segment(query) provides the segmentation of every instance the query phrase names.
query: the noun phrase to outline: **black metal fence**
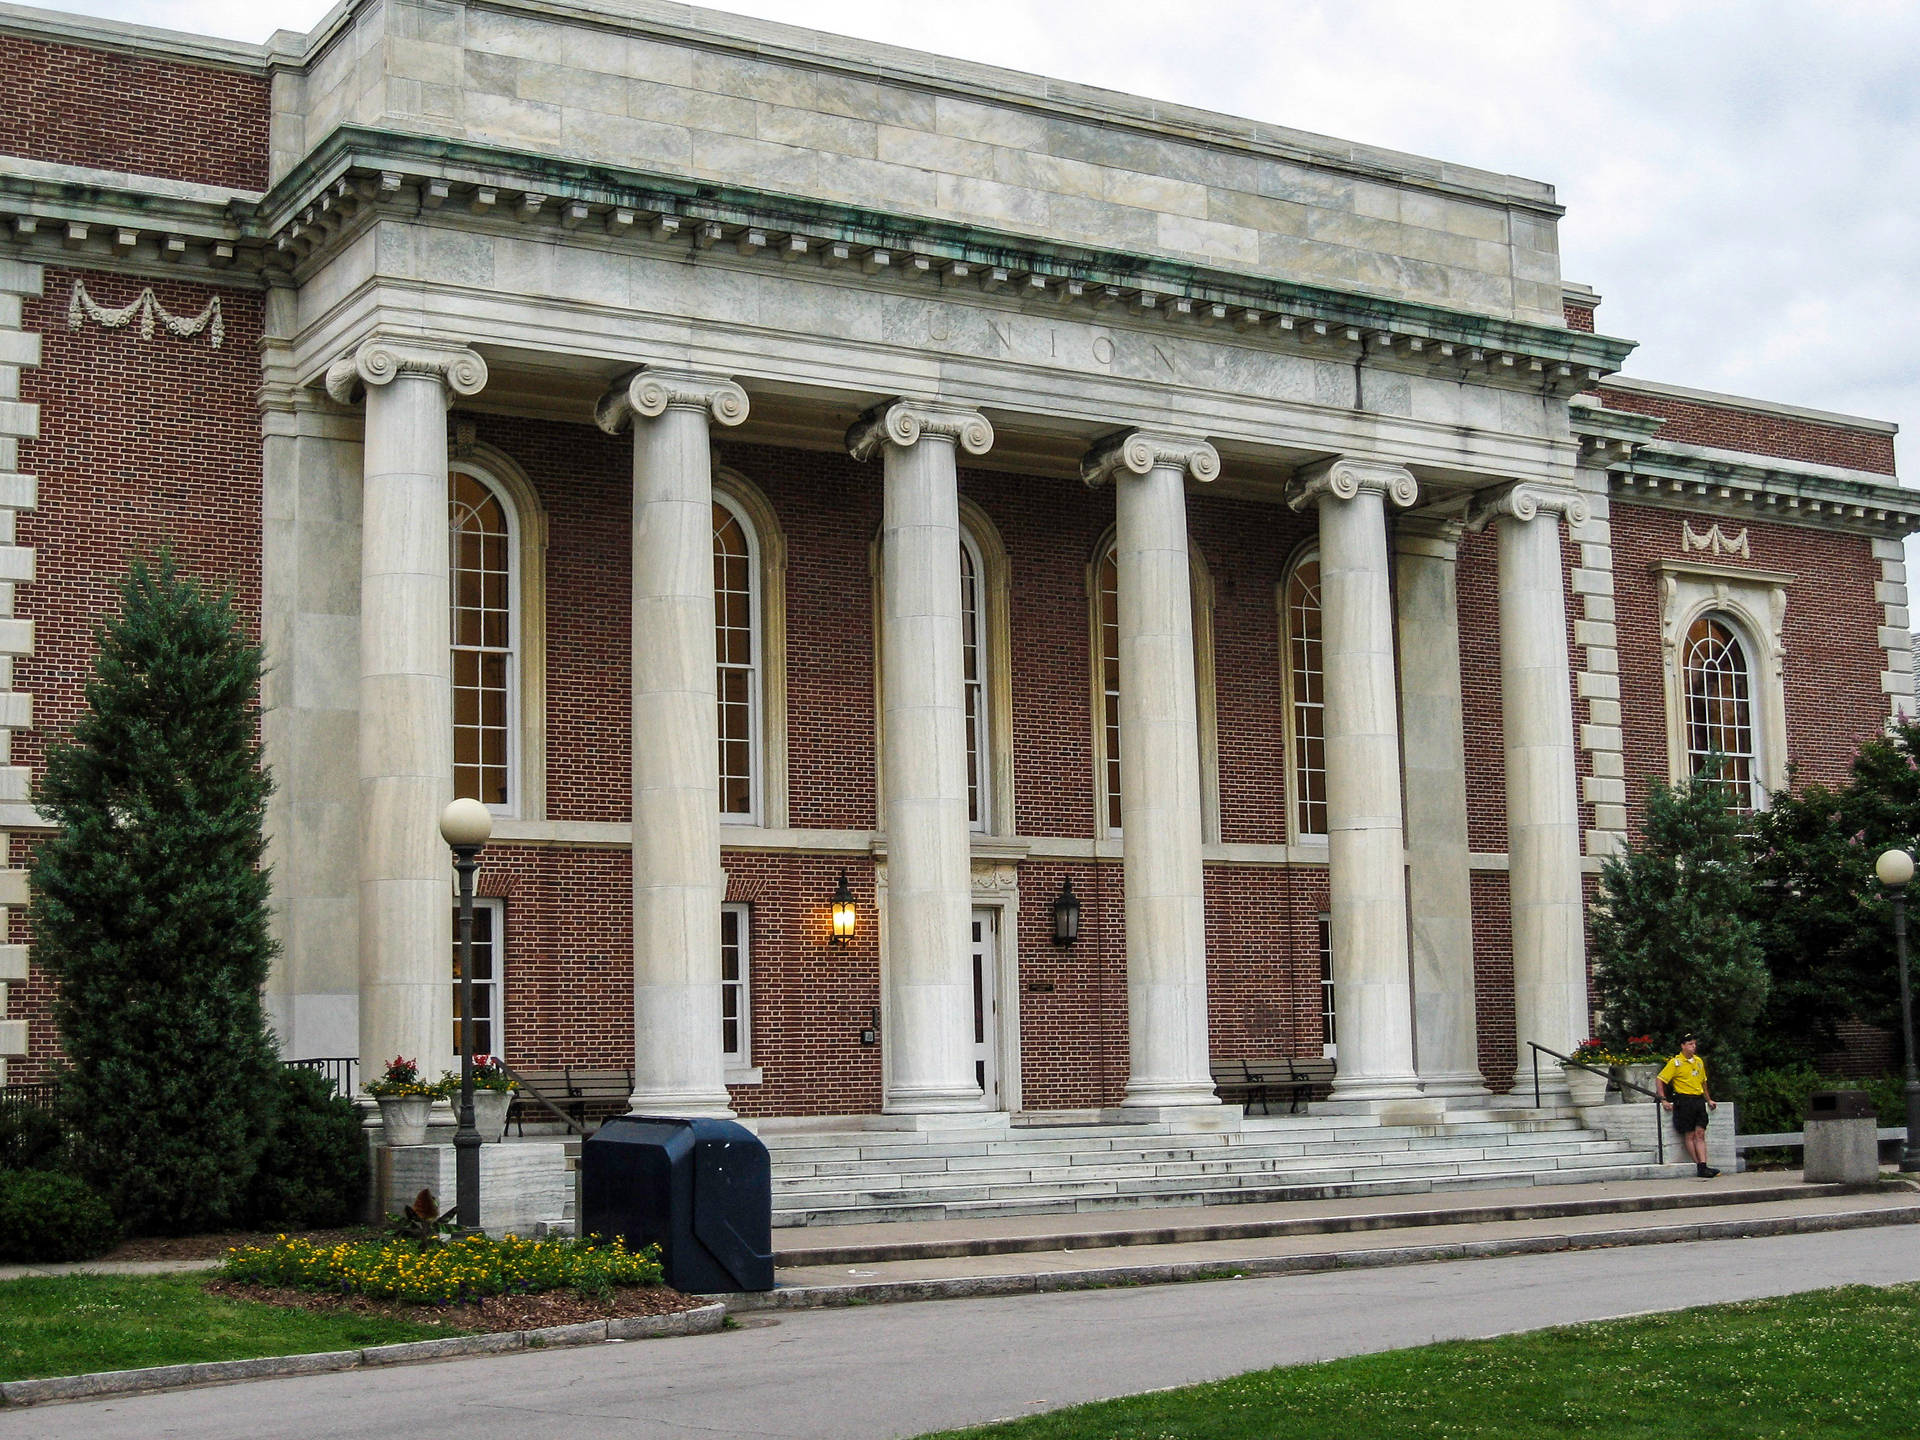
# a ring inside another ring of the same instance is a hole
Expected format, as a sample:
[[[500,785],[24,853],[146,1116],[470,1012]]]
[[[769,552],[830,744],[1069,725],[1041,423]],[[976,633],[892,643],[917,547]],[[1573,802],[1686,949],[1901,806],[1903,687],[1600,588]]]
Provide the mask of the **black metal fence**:
[[[337,1094],[351,1100],[357,1097],[359,1063],[357,1057],[328,1057],[286,1060],[282,1063],[291,1068],[307,1069],[322,1075],[331,1082]]]
[[[54,1082],[10,1084],[0,1086],[0,1114],[9,1115],[23,1110],[36,1109],[51,1112],[56,1106],[59,1086]]]

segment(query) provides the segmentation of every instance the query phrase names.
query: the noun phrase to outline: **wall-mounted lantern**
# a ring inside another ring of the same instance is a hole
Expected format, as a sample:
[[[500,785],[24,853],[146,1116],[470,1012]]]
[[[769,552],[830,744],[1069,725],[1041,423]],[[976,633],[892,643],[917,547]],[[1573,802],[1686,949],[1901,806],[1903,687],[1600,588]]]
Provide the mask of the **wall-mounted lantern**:
[[[1063,881],[1062,889],[1052,906],[1053,920],[1053,941],[1058,946],[1070,946],[1078,938],[1081,909],[1080,902],[1072,890],[1070,877]]]
[[[840,873],[832,899],[832,927],[831,944],[840,945],[847,943],[854,935],[857,923],[857,910],[855,901],[845,870]]]

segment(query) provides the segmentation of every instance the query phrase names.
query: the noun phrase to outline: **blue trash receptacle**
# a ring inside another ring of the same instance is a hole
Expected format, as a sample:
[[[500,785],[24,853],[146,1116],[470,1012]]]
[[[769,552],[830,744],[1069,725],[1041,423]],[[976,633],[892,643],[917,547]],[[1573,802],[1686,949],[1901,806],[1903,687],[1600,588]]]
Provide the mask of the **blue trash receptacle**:
[[[748,1129],[730,1120],[625,1115],[608,1121],[583,1143],[581,1235],[620,1236],[632,1249],[654,1243],[660,1247],[667,1285],[687,1293],[714,1293],[773,1289],[770,1159],[765,1145]]]

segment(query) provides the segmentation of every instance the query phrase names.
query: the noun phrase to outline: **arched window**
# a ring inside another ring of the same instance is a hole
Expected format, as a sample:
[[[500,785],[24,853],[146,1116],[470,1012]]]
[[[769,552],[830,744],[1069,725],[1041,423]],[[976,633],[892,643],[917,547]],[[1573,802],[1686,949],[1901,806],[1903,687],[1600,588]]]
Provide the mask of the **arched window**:
[[[476,798],[502,812],[512,808],[518,710],[516,663],[518,642],[516,548],[512,511],[494,488],[478,473],[458,469],[449,474],[451,617],[451,661],[455,797]]]
[[[963,527],[960,546],[961,610],[969,822],[974,832],[991,832],[991,730],[988,708],[989,660],[984,589],[985,566],[976,543]]]
[[[717,673],[720,809],[723,819],[737,823],[756,823],[760,813],[761,774],[760,747],[761,658],[757,545],[747,517],[727,499],[716,496],[713,505],[713,548]]]
[[[1095,664],[1095,740],[1098,814],[1102,829],[1112,837],[1121,834],[1120,665],[1119,661],[1118,568],[1113,533],[1107,533],[1090,573]],[[1203,554],[1189,543],[1191,623],[1195,671],[1196,721],[1204,840],[1213,844],[1221,839],[1212,621],[1214,587]]]
[[[1321,839],[1328,834],[1322,647],[1321,575],[1318,551],[1308,551],[1292,566],[1284,590],[1283,610],[1288,672],[1288,713],[1289,777],[1294,837]]]
[[[1740,807],[1748,810],[1760,802],[1756,785],[1759,769],[1752,696],[1752,670],[1744,645],[1733,627],[1720,616],[1708,613],[1697,617],[1688,629],[1683,656],[1686,746],[1689,776],[1704,773],[1710,756],[1720,756],[1717,777],[1733,789]]]

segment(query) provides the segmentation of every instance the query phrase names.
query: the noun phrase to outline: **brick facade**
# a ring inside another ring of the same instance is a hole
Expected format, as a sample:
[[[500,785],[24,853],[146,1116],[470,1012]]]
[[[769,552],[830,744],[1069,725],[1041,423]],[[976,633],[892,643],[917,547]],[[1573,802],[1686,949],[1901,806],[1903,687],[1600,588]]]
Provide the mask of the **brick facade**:
[[[1890,476],[1895,473],[1894,439],[1891,433],[1816,421],[1737,405],[1602,386],[1598,395],[1606,407],[1656,416],[1666,421],[1659,434],[1663,441],[1706,446],[1821,465],[1844,467]]]

